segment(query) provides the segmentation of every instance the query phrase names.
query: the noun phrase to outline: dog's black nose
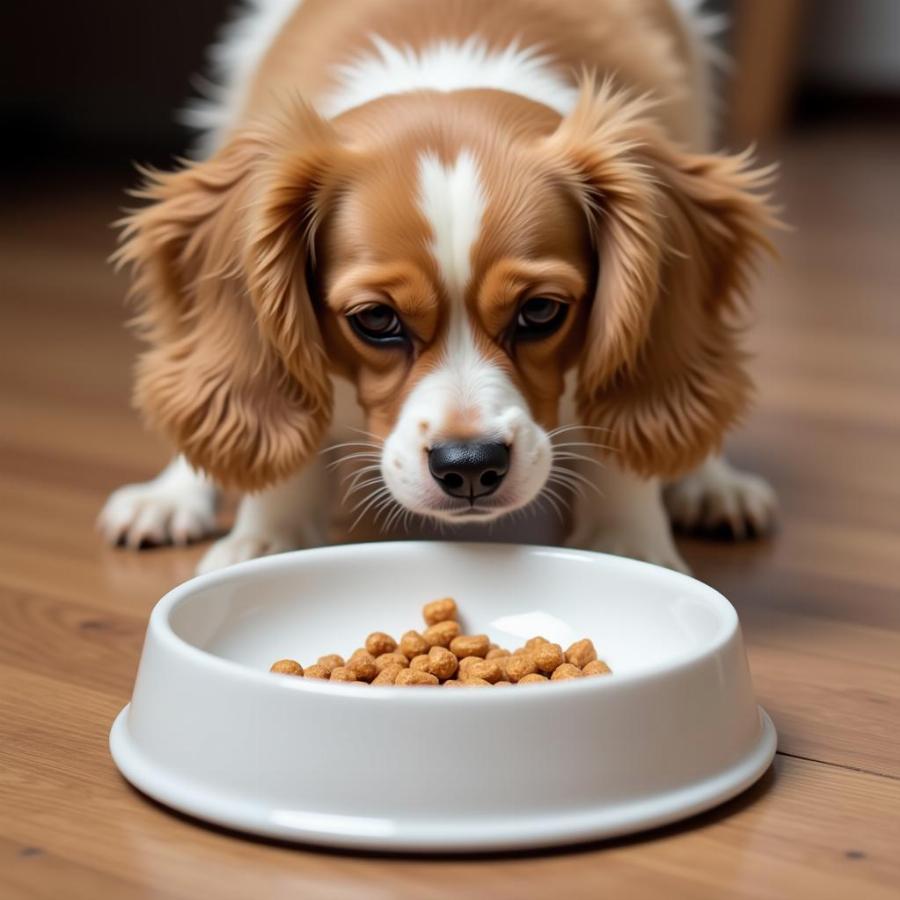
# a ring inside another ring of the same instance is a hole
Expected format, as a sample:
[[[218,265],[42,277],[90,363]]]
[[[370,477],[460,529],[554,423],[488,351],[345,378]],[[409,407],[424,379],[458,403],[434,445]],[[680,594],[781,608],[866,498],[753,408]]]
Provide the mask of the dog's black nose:
[[[499,486],[509,469],[509,447],[499,442],[449,442],[436,445],[429,452],[429,468],[432,475],[445,493],[451,496],[473,500],[493,493]]]

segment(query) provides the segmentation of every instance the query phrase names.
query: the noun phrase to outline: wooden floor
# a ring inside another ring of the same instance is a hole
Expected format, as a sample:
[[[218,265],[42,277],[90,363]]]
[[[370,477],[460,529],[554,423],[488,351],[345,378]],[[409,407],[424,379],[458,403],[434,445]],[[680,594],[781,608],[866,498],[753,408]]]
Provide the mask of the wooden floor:
[[[123,282],[105,266],[120,185],[87,177],[47,178],[37,190],[5,189],[0,238],[0,775],[0,895],[4,898],[360,898],[528,897],[703,898],[896,898],[900,889],[900,214],[900,131],[850,127],[811,132],[785,145],[781,194],[797,232],[780,237],[785,261],[765,268],[758,293],[758,410],[732,441],[733,457],[771,478],[784,504],[781,531],[773,540],[742,546],[685,542],[682,549],[698,575],[729,595],[743,620],[756,690],[779,730],[779,756],[759,785],[719,810],[646,836],[546,853],[446,860],[365,856],[300,849],[239,838],[171,814],[128,788],[107,753],[107,728],[130,693],[148,611],[165,590],[190,575],[200,549],[132,553],[103,547],[91,528],[104,494],[122,482],[147,477],[164,461],[166,447],[141,431],[128,405],[131,340],[121,332]]]

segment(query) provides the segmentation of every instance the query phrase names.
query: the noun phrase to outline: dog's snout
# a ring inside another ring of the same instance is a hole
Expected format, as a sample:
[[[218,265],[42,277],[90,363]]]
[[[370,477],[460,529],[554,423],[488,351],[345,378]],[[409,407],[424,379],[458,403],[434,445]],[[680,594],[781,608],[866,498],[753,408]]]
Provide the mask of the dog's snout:
[[[444,492],[450,496],[473,500],[493,493],[499,486],[509,469],[510,452],[508,446],[498,442],[449,442],[435,445],[428,453],[429,470]]]

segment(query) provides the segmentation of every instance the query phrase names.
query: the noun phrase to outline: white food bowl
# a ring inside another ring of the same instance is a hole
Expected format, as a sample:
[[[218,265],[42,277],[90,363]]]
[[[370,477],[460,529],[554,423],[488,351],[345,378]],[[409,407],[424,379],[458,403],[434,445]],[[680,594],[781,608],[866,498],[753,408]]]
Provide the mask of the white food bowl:
[[[118,715],[109,738],[114,761],[129,782],[162,803],[211,822],[271,837],[347,847],[432,851],[488,850],[555,844],[634,832],[682,818],[724,802],[761,777],[774,755],[776,735],[768,716],[755,704],[736,611],[719,593],[693,579],[652,565],[588,552],[526,546],[407,542],[354,545],[303,551],[256,560],[188,581],[165,596],[152,612],[131,704]],[[464,628],[511,648],[538,634],[564,645],[588,635],[614,671],[611,675],[527,686],[475,689],[371,687],[269,674],[269,664],[286,656],[308,664],[324,653],[350,654],[375,629],[396,635],[421,625],[421,605],[446,594],[458,599]]]

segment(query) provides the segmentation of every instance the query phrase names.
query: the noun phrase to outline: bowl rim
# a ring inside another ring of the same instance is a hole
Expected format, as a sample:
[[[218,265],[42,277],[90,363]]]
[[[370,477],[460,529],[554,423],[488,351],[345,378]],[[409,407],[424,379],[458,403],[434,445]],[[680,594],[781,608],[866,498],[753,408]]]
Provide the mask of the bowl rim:
[[[444,545],[482,552],[487,548],[521,549],[529,552],[604,563],[672,580],[674,585],[688,585],[715,609],[722,623],[714,638],[699,653],[681,654],[666,662],[629,672],[615,674],[613,678],[591,677],[558,681],[554,691],[594,691],[613,690],[675,674],[702,664],[720,652],[739,633],[739,618],[732,604],[715,588],[691,576],[643,561],[581,549],[509,542],[488,543],[443,541],[373,541],[309,548],[261,557],[195,576],[171,589],[155,604],[148,622],[147,633],[185,660],[214,671],[231,680],[249,680],[264,689],[319,693],[357,702],[366,697],[382,702],[389,698],[394,702],[416,705],[422,702],[433,703],[434,691],[396,690],[392,685],[369,685],[335,684],[323,679],[279,677],[220,656],[191,643],[176,633],[169,619],[175,608],[198,591],[213,588],[235,578],[259,570],[291,566],[299,558],[339,556],[371,551],[401,553]],[[440,702],[510,702],[509,697],[536,697],[535,691],[441,691],[437,695],[455,698]]]

